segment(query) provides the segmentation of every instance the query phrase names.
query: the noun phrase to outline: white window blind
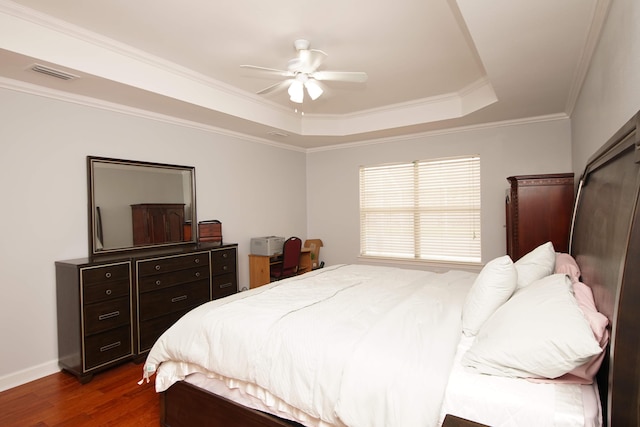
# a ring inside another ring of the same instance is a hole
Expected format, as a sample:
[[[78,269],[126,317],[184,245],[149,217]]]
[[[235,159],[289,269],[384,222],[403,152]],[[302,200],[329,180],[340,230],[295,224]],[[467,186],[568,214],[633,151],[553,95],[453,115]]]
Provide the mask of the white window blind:
[[[480,207],[480,157],[469,157],[416,161],[411,163],[360,167],[360,223],[361,255],[366,256],[440,261],[481,262]]]

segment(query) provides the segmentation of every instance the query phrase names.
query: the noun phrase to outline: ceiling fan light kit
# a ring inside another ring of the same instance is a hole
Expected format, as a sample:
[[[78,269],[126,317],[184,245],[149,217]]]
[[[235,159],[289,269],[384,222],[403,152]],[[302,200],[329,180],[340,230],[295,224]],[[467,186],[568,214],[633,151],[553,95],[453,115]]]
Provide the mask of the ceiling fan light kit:
[[[259,91],[258,94],[266,94],[281,89],[288,88],[288,93],[292,102],[297,103],[303,103],[305,89],[312,101],[318,99],[325,91],[317,81],[339,81],[355,83],[364,83],[368,77],[366,73],[362,72],[328,71],[317,71],[328,54],[320,50],[309,49],[309,41],[302,39],[298,39],[293,43],[299,56],[288,61],[287,71],[250,65],[241,65],[240,68],[251,69],[260,72],[266,77],[286,77],[287,79]]]
[[[295,79],[289,87],[288,92],[290,96],[290,100],[293,102],[298,103],[303,103],[304,94],[303,87],[303,83]]]
[[[315,80],[309,79],[304,84],[308,94],[312,100],[316,100],[317,99],[323,94],[323,90],[320,86]]]
[[[318,99],[323,94],[323,90],[320,86],[314,79],[310,79],[307,74],[300,73],[295,76],[288,88],[288,93],[290,96],[290,100],[295,103],[303,103],[304,97],[304,89],[306,89],[307,93],[312,100]]]

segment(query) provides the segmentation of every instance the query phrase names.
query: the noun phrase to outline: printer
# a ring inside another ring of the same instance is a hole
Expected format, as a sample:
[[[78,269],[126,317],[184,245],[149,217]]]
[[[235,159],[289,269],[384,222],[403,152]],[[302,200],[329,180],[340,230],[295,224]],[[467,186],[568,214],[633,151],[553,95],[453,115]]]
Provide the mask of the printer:
[[[285,238],[276,236],[267,236],[263,237],[259,237],[251,238],[250,245],[250,253],[254,255],[273,256],[282,254]]]

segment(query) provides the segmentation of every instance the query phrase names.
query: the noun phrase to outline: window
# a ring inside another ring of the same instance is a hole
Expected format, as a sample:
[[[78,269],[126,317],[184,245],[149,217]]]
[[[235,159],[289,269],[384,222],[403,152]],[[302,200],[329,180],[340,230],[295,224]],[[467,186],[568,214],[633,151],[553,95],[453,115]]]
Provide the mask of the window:
[[[403,164],[380,165],[360,168],[360,235],[362,256],[440,261],[465,262],[481,262],[480,215],[480,157],[472,157],[426,160]]]

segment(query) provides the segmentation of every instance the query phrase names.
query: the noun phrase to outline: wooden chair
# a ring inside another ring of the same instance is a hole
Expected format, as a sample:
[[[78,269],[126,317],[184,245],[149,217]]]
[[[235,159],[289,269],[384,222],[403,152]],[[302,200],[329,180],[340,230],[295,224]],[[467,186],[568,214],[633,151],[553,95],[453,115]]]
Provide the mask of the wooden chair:
[[[278,280],[293,276],[297,274],[299,266],[299,262],[302,246],[302,242],[300,238],[294,236],[287,239],[283,245],[283,249],[282,262],[271,267],[271,280]]]
[[[319,255],[320,249],[323,245],[322,239],[309,239],[304,241],[304,247],[310,249],[311,265],[312,269],[322,268],[324,263],[321,264],[319,260]]]

